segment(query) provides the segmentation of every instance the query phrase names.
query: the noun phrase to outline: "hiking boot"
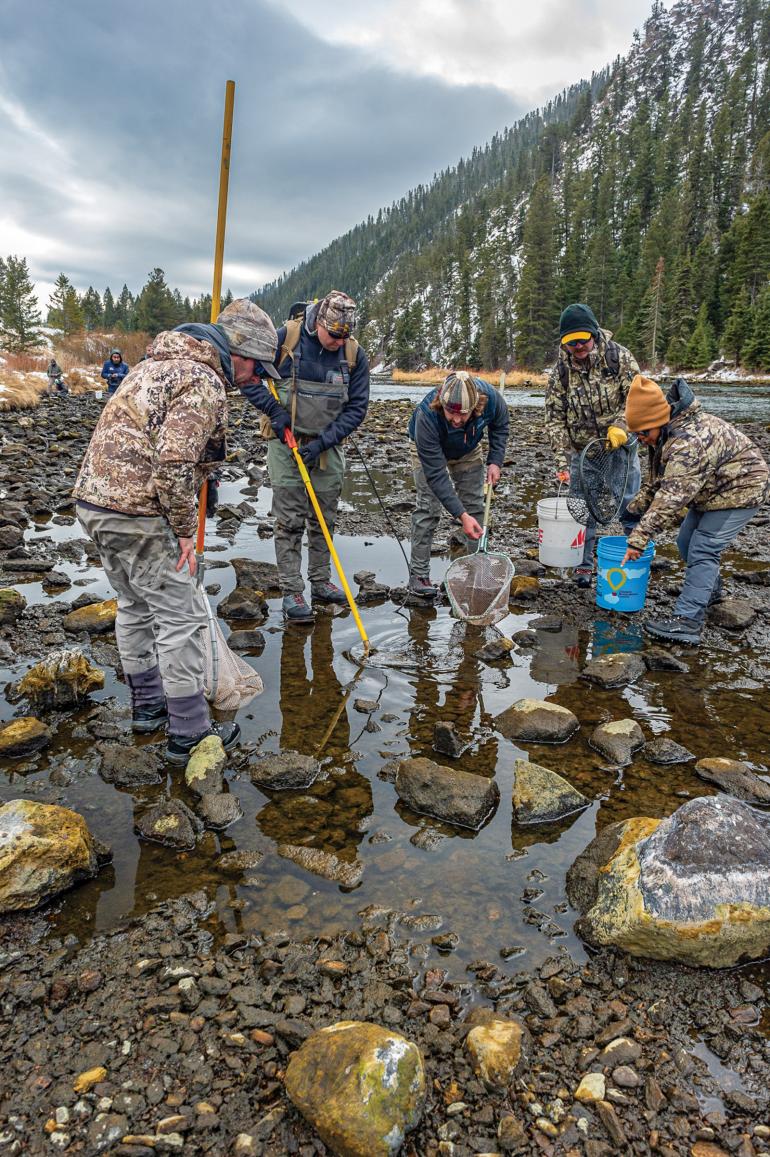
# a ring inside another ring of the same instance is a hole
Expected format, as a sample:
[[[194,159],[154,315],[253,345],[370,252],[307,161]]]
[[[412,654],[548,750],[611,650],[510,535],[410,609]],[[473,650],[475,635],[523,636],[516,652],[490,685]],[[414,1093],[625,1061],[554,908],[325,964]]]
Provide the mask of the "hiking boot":
[[[438,592],[437,588],[432,584],[429,578],[416,574],[410,573],[408,584],[408,588],[409,592],[423,598],[430,599],[435,598]]]
[[[149,733],[166,726],[168,719],[168,711],[165,699],[157,702],[134,708],[132,712],[132,731],[139,733]]]
[[[348,601],[344,591],[331,582],[327,581],[325,582],[315,583],[311,584],[311,594],[313,601],[328,604],[346,605]]]
[[[218,735],[222,741],[224,749],[228,751],[237,744],[240,738],[240,728],[238,724],[233,722],[213,722],[209,728],[195,736],[176,736],[169,734],[166,750],[166,757],[169,762],[179,765],[186,764],[194,747],[209,735]]]
[[[302,623],[315,621],[311,607],[306,603],[303,593],[291,593],[284,596],[282,604],[282,608],[285,619],[290,622],[298,622]]]
[[[720,603],[724,600],[724,591],[721,579],[721,576],[718,580],[716,585],[709,598],[708,607],[711,607]]]
[[[590,588],[592,582],[593,570],[592,566],[579,566],[574,569],[573,575],[576,585],[580,588],[585,589]]]
[[[645,632],[654,638],[676,643],[677,642],[697,647],[701,642],[702,624],[697,620],[689,617],[675,615],[669,618],[649,620],[643,624]]]

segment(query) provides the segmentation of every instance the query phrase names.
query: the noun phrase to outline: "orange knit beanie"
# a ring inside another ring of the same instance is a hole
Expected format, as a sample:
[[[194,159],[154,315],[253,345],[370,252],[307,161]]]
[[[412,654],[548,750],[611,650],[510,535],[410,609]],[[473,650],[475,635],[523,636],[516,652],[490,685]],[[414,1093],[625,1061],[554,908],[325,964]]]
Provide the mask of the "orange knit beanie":
[[[658,384],[652,380],[637,373],[632,381],[626,401],[625,413],[626,421],[629,431],[633,432],[665,426],[670,420],[671,408]]]

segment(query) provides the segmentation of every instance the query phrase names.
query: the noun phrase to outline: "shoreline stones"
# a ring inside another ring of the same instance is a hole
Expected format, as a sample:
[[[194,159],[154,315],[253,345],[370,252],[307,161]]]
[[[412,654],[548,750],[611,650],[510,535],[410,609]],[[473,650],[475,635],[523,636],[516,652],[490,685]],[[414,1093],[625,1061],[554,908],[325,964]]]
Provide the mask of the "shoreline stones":
[[[617,947],[633,955],[709,967],[729,967],[744,959],[760,959],[770,950],[770,817],[726,795],[690,800],[665,820],[638,817],[615,825],[601,833],[577,859],[567,875],[568,897],[582,915],[576,927],[589,944]]]
[[[753,772],[745,762],[720,757],[700,759],[695,766],[695,771],[699,778],[706,782],[714,784],[733,797],[750,803],[766,805],[770,804],[770,785]]]
[[[513,793],[513,810],[516,821],[522,824],[533,824],[557,821],[588,806],[589,800],[559,774],[533,762],[517,759],[515,763]]]
[[[114,629],[117,611],[117,599],[110,599],[103,601],[89,604],[70,611],[62,620],[62,628],[69,633],[75,634],[85,632],[92,634],[105,633]]]
[[[15,624],[23,613],[27,605],[26,600],[22,594],[13,588],[0,588],[0,626]]]
[[[689,762],[697,757],[685,747],[666,737],[658,737],[645,743],[642,752],[644,758],[650,762],[661,765],[669,765]]]
[[[576,716],[568,709],[557,704],[530,698],[524,698],[517,701],[497,716],[494,722],[497,729],[505,738],[527,742],[558,743],[566,742],[579,728],[579,722]]]
[[[285,844],[280,844],[276,849],[279,856],[289,860],[312,874],[350,889],[357,887],[363,875],[364,867],[361,861],[345,862],[332,853],[311,847]]]
[[[499,1091],[507,1089],[525,1061],[525,1044],[528,1038],[526,1031],[516,1020],[499,1017],[487,1009],[472,1010],[466,1022],[473,1024],[464,1042],[475,1073],[489,1091]]]
[[[101,745],[102,758],[100,772],[101,777],[105,782],[113,784],[117,787],[131,788],[161,783],[160,761],[155,753],[147,747],[140,748],[118,744],[105,744]]]
[[[249,767],[249,774],[253,784],[264,791],[299,790],[307,789],[315,783],[321,772],[321,764],[311,756],[289,750],[270,755],[251,763]]]
[[[395,788],[400,800],[413,810],[463,827],[479,830],[495,811],[500,799],[500,792],[496,781],[457,769],[438,764],[424,757],[401,760],[396,773]]]
[[[67,808],[19,799],[0,806],[0,913],[34,908],[78,882],[96,875],[98,870],[98,857],[96,844],[83,817]]]
[[[290,1058],[286,1071],[285,1088],[291,1101],[337,1157],[394,1157],[401,1151],[406,1135],[420,1123],[426,1096],[426,1084],[422,1058],[419,1049],[404,1037],[370,1022],[343,1021],[314,1032]]]
[[[641,728],[635,720],[629,719],[608,722],[596,728],[589,739],[589,745],[605,756],[615,764],[625,766],[632,762],[633,754],[643,746],[645,741]]]
[[[223,789],[224,774],[227,758],[221,739],[218,735],[213,734],[207,736],[193,748],[185,769],[185,781],[189,789],[200,797],[221,794]]]
[[[25,716],[12,720],[4,725],[0,726],[0,758],[19,759],[33,754],[50,744],[51,734],[47,727],[39,720],[32,716]]]
[[[180,850],[192,850],[196,845],[198,833],[202,830],[203,824],[185,804],[177,800],[168,800],[150,808],[139,816],[135,822],[134,829],[141,837],[164,846]]]
[[[37,710],[48,710],[81,706],[91,691],[103,689],[105,677],[103,671],[93,666],[81,650],[62,650],[53,652],[44,660],[36,664],[17,682],[7,692],[7,697],[12,703],[26,698]]]
[[[611,654],[605,654],[594,658],[586,665],[581,673],[581,678],[607,689],[626,686],[636,681],[648,669],[640,655],[632,652],[619,652]]]

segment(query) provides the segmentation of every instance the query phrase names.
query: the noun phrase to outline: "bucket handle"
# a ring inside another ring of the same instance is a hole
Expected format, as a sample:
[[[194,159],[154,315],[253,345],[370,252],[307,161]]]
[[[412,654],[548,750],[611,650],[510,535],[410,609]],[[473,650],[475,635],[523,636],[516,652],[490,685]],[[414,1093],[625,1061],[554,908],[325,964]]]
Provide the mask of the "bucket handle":
[[[564,484],[560,479],[556,499],[555,515],[555,519],[557,522],[559,517],[558,510],[559,502],[561,498],[561,492]],[[567,510],[568,516],[570,512]]]

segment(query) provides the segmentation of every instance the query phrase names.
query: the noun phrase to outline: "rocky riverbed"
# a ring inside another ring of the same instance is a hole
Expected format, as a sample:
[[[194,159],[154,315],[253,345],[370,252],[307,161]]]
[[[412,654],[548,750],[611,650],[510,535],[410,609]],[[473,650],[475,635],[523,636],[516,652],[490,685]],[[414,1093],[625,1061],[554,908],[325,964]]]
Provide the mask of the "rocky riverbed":
[[[201,790],[164,766],[159,738],[131,739],[106,583],[74,519],[69,490],[100,405],[89,397],[45,400],[34,413],[1,415],[4,502],[0,516],[0,662],[6,691],[0,734],[0,798],[63,806],[84,816],[95,839],[83,881],[40,911],[0,921],[0,994],[4,1020],[0,1152],[322,1153],[329,1151],[286,1094],[287,1061],[314,1032],[340,1021],[374,1022],[420,1048],[426,1088],[403,1152],[421,1154],[662,1152],[710,1157],[768,1151],[768,975],[764,965],[709,972],[587,948],[574,929],[580,903],[565,881],[572,861],[608,826],[645,816],[650,831],[685,802],[723,792],[759,808],[767,804],[770,540],[765,512],[744,531],[725,565],[727,600],[712,612],[701,651],[666,651],[646,643],[635,617],[596,610],[593,594],[537,564],[534,502],[549,489],[550,462],[536,409],[514,408],[508,465],[493,513],[493,543],[517,562],[509,615],[494,632],[468,629],[450,619],[447,606],[413,607],[403,589],[406,569],[391,530],[406,540],[413,497],[404,433],[408,404],[377,401],[348,455],[351,467],[337,530],[348,575],[355,571],[373,652],[364,667],[351,616],[320,612],[313,631],[283,631],[272,563],[269,494],[253,412],[233,403],[234,427],[220,510],[211,530],[206,584],[232,639],[264,678],[265,692],[242,715],[245,745]],[[682,573],[670,538],[658,546],[649,603],[669,610]],[[482,1022],[497,1017],[495,1066],[479,1059]],[[533,731],[529,699],[565,712]],[[452,527],[447,521],[437,534],[435,575],[442,573]],[[369,487],[359,449],[384,500],[387,520]],[[769,452],[766,421],[744,427]]]

